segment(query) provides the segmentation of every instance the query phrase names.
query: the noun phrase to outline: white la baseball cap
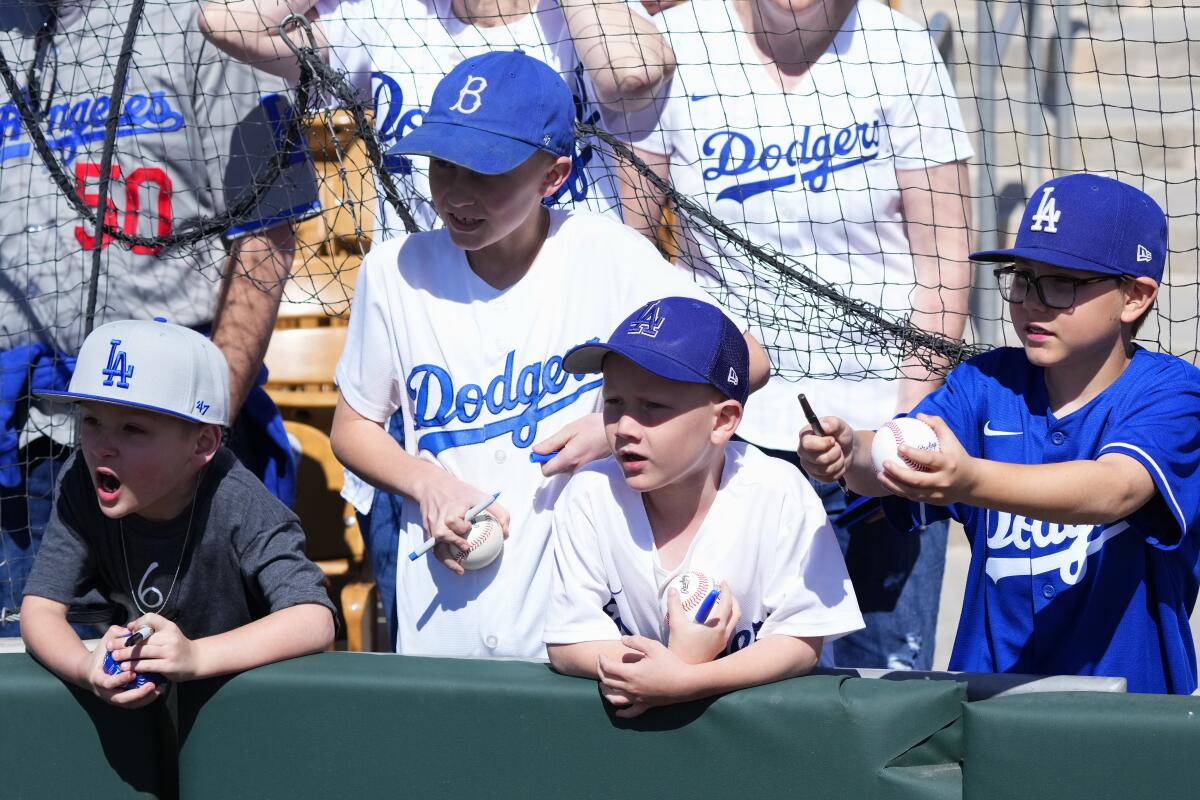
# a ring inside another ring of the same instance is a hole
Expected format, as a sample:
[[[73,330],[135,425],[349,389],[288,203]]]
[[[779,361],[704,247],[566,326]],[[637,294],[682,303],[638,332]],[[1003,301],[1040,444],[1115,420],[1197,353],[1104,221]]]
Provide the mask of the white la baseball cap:
[[[194,422],[227,426],[229,422],[229,369],[224,355],[206,336],[157,317],[155,321],[128,320],[109,323],[93,330],[84,341],[67,391],[42,391],[37,394],[73,402],[87,400],[128,406],[166,414]]]

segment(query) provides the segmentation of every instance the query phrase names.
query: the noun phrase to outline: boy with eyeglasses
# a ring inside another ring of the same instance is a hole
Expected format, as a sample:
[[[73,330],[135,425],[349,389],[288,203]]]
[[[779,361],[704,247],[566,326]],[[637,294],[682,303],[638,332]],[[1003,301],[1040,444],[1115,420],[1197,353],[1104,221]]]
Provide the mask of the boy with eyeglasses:
[[[995,271],[1023,349],[1000,348],[962,364],[914,412],[937,432],[940,453],[901,447],[898,454],[920,467],[912,470],[890,460],[876,473],[869,458],[874,432],[853,430],[837,417],[820,420],[827,436],[801,431],[799,454],[810,475],[825,482],[844,477],[852,490],[870,496],[894,495],[884,505],[901,530],[947,515],[963,523],[973,548],[964,602],[950,670],[1124,676],[1130,691],[1191,694],[1197,687],[1196,657],[1188,620],[1197,596],[1198,541],[1192,530],[1200,513],[1200,370],[1171,355],[1151,352],[1131,342],[1157,296],[1166,254],[1166,218],[1146,194],[1109,178],[1082,174],[1053,179],[1039,188],[1026,207],[1014,248],[974,253],[972,259],[1012,263]]]

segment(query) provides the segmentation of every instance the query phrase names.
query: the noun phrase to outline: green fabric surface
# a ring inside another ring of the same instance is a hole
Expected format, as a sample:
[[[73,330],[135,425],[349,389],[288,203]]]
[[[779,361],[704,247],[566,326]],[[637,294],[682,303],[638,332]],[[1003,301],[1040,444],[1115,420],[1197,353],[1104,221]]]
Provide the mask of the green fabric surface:
[[[822,676],[791,680],[708,701],[657,710],[631,722],[612,717],[603,706],[595,682],[559,676],[541,664],[416,658],[348,653],[327,653],[265,667],[227,680],[184,685],[179,695],[181,798],[245,798],[400,795],[410,797],[569,797],[574,798],[725,796],[832,798],[950,798],[959,796],[957,737],[938,736],[961,716],[963,689],[953,682],[889,682]]]
[[[0,797],[10,800],[21,798],[83,798],[172,797],[175,793],[173,732],[168,726],[163,702],[134,711],[115,708],[84,691],[61,681],[25,653],[0,653],[0,764]]]
[[[966,704],[963,723],[965,760],[963,774],[965,800],[1026,800],[1031,797],[1104,799],[1169,798],[1200,798],[1200,697],[1107,694],[1082,692],[1017,695]]]

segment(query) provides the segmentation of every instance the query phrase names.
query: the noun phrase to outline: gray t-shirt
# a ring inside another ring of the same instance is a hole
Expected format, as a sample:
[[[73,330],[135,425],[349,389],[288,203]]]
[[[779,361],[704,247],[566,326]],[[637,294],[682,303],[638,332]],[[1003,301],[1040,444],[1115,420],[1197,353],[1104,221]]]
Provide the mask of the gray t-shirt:
[[[312,602],[334,610],[323,584],[323,573],[304,555],[304,534],[295,515],[273,497],[230,451],[222,447],[208,467],[195,500],[194,520],[190,506],[173,520],[155,524],[133,515],[115,521],[102,515],[86,463],[78,452],[65,467],[44,539],[24,591],[78,608],[92,606],[102,597],[113,623],[122,625],[146,612],[156,612],[174,621],[190,639],[229,631],[284,608]]]

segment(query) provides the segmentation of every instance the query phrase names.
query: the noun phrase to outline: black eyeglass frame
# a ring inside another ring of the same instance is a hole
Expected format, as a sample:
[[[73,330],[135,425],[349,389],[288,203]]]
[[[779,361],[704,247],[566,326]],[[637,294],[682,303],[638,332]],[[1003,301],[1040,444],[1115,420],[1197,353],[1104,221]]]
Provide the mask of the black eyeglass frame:
[[[993,270],[993,275],[996,279],[1001,296],[1008,303],[1024,303],[1028,296],[1028,285],[1033,287],[1041,303],[1048,308],[1063,310],[1073,308],[1078,300],[1078,287],[1110,280],[1124,282],[1128,277],[1124,275],[1102,275],[1084,279],[1061,275],[1052,275],[1036,276],[1030,270],[1020,269],[1014,265],[1009,265]],[[1065,282],[1072,286],[1072,294],[1070,303],[1066,305],[1055,304],[1048,301],[1041,282],[1050,279]],[[1020,300],[1014,300],[1010,294],[1010,290],[1005,289],[1002,277],[1006,275],[1023,278],[1027,285],[1024,295]]]

